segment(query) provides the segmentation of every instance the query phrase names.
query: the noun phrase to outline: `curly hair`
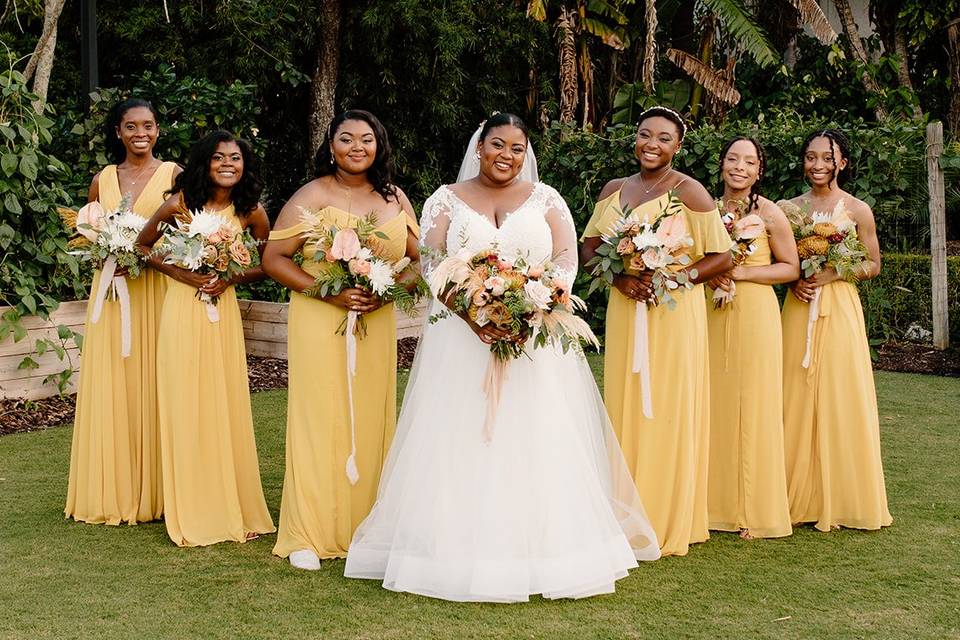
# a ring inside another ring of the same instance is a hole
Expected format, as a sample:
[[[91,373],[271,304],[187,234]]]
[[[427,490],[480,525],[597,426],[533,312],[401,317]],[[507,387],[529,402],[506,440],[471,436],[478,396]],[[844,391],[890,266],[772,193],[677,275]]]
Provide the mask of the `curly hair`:
[[[397,190],[394,184],[395,170],[393,155],[387,132],[378,118],[368,111],[355,109],[346,111],[333,118],[327,129],[323,142],[318,149],[314,160],[315,176],[320,177],[335,174],[337,167],[331,149],[331,141],[342,123],[349,120],[363,121],[369,125],[373,131],[377,147],[375,159],[366,174],[375,191],[388,201],[392,198],[397,199]]]
[[[735,136],[726,142],[719,154],[719,165],[722,168],[725,157],[729,150],[736,142],[743,141],[749,142],[755,147],[759,163],[757,180],[751,186],[749,196],[749,203],[748,212],[752,211],[756,208],[759,208],[759,199],[762,194],[760,186],[763,179],[766,167],[766,155],[764,147],[754,138],[747,136]],[[722,194],[724,185],[721,177],[720,188]]]
[[[492,129],[498,127],[508,125],[515,127],[521,131],[527,139],[529,139],[528,128],[524,121],[514,114],[497,112],[492,115],[482,124],[479,140],[482,141],[486,139]]]
[[[190,210],[202,209],[213,193],[213,185],[209,175],[211,159],[220,143],[237,143],[243,158],[243,169],[241,177],[237,184],[232,188],[231,197],[236,214],[242,217],[251,214],[258,207],[263,189],[263,185],[260,173],[260,161],[254,153],[250,143],[225,130],[215,130],[197,141],[190,149],[184,171],[177,176],[173,186],[167,193],[172,194],[181,193],[185,207]]]
[[[117,135],[117,131],[127,111],[136,108],[146,108],[153,114],[154,120],[158,121],[157,111],[149,101],[139,98],[128,98],[110,108],[102,126],[102,130],[105,136],[106,155],[117,165],[125,160],[127,151],[122,141]]]
[[[682,116],[677,112],[667,107],[661,106],[654,106],[643,111],[640,115],[637,121],[637,127],[639,128],[645,120],[655,117],[662,117],[674,123],[678,130],[679,138],[681,143],[686,133],[687,128]]]
[[[850,143],[847,137],[840,130],[833,128],[828,128],[815,131],[806,137],[802,145],[800,153],[801,167],[812,140],[822,137],[826,138],[830,144],[831,152],[833,156],[833,179],[841,186],[846,182],[849,175],[850,149]],[[841,170],[839,167],[839,156],[848,160],[848,166]]]

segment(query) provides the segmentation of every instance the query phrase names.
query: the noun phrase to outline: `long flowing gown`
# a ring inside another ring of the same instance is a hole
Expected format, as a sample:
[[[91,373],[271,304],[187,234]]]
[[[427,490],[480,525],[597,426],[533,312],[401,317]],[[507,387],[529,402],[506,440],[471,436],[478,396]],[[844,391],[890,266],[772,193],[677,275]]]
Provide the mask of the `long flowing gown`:
[[[357,340],[357,365],[353,383],[353,407],[359,480],[352,486],[344,470],[351,448],[350,409],[347,385],[345,337],[337,333],[347,315],[343,308],[297,293],[292,293],[288,318],[288,355],[289,377],[286,442],[286,462],[279,531],[273,553],[283,558],[297,550],[311,550],[321,558],[345,557],[355,529],[368,514],[374,502],[382,465],[396,426],[396,322],[392,303],[365,315],[366,335]],[[405,255],[408,228],[418,232],[415,223],[403,212],[379,226],[381,255],[395,262]],[[356,224],[358,217],[331,206],[317,212],[324,224],[345,228]],[[303,246],[304,270],[316,276],[324,265],[313,260],[316,250],[308,243]],[[271,232],[271,241],[298,236],[307,229],[304,222],[287,229]]]
[[[272,533],[275,529],[263,496],[252,419],[242,324],[234,287],[227,288],[216,303],[220,321],[212,322],[194,287],[171,279],[161,315],[158,343],[157,383],[166,529],[171,540],[179,546],[202,546],[229,540],[243,542],[252,534]],[[219,213],[240,226],[232,205]]]
[[[122,357],[120,303],[108,297],[97,322],[92,322],[93,298],[99,287],[100,271],[95,272],[87,312],[82,353],[82,365],[77,396],[65,516],[88,523],[131,524],[158,519],[163,513],[163,508],[156,391],[156,344],[161,306],[166,291],[167,277],[146,267],[137,279],[127,279],[130,300],[131,346],[129,357]],[[165,161],[157,169],[132,206],[133,213],[148,219],[163,202],[163,192],[170,187],[175,163]],[[99,201],[107,212],[116,209],[123,200],[115,164],[102,169],[99,180]]]
[[[751,536],[761,538],[789,536],[792,532],[787,500],[783,439],[782,367],[782,344],[778,302],[772,286],[739,280],[736,284],[734,300],[718,309],[707,295],[711,387],[708,495],[709,528],[713,530],[732,531],[748,529]],[[767,235],[763,233],[754,240],[755,251],[744,260],[744,267],[771,265],[771,252]]]
[[[484,438],[486,397],[482,390],[490,352],[459,317],[449,316],[425,327],[373,511],[357,530],[348,553],[345,576],[382,580],[384,588],[458,601],[526,602],[533,593],[549,598],[574,598],[612,592],[616,581],[641,560],[658,558],[658,547],[608,421],[595,383],[583,355],[552,348],[532,350],[509,364],[490,441]],[[551,258],[568,272],[571,283],[576,269],[576,233],[566,205],[554,189],[538,182],[525,202],[497,228],[443,186],[426,202],[422,218],[421,244],[433,251],[478,251],[494,246],[506,258],[524,257],[533,264]],[[433,314],[445,308],[434,302]]]
[[[652,420],[643,415],[641,376],[632,372],[634,345],[636,302],[612,288],[607,309],[604,372],[606,406],[630,470],[657,535],[663,555],[686,555],[690,544],[708,540],[707,490],[709,427],[709,380],[706,314],[702,284],[678,293],[673,310],[664,305],[648,308],[648,333]],[[697,212],[683,206],[686,227],[694,243],[686,252],[694,262],[707,254],[728,251],[732,243],[717,211]],[[595,211],[584,232],[584,238],[610,234],[623,213],[619,190],[596,204]],[[669,193],[633,208],[633,217],[651,223],[667,211]]]
[[[808,369],[802,366],[806,345],[809,305],[788,293],[782,312],[783,333],[785,458],[790,515],[794,523],[814,522],[817,529],[827,531],[836,526],[864,529],[878,529],[893,523],[887,504],[881,455],[878,410],[871,362],[862,308],[856,287],[849,282],[835,281],[820,288],[819,314],[813,332],[811,360]]]

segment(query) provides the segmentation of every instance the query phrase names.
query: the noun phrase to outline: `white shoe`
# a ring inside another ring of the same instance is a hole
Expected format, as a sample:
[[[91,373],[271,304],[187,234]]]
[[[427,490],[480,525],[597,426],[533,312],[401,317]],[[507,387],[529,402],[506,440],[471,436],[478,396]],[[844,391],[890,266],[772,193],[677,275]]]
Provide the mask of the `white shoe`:
[[[293,567],[306,570],[319,570],[321,566],[320,560],[316,553],[311,550],[304,550],[293,551],[289,555],[289,562]]]

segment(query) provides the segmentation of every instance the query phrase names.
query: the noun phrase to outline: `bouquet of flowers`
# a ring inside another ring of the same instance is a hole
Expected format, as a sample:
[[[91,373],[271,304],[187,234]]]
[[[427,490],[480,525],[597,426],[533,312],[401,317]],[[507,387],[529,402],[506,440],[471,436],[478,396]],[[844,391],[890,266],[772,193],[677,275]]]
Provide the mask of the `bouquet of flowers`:
[[[325,223],[320,215],[307,209],[301,209],[301,221],[306,223],[305,242],[315,249],[313,259],[326,265],[316,277],[313,286],[304,291],[306,295],[318,297],[334,296],[348,288],[358,288],[374,294],[386,303],[391,302],[404,313],[411,313],[422,295],[426,294],[426,285],[419,276],[415,276],[413,291],[409,291],[400,276],[412,268],[410,259],[405,257],[393,262],[384,257],[380,241],[389,239],[384,233],[378,230],[375,215],[371,214],[357,220],[356,227],[342,227]],[[356,373],[357,339],[366,335],[366,325],[360,312],[349,310],[336,333],[345,335],[347,384],[350,410],[351,451],[346,463],[346,474],[352,485],[359,481],[359,471],[356,465],[356,445],[352,390],[352,380]]]
[[[598,340],[584,320],[576,315],[576,311],[586,310],[584,301],[571,293],[560,269],[550,261],[531,263],[521,257],[512,261],[501,256],[495,246],[474,254],[468,248],[442,260],[430,275],[430,288],[435,297],[447,301],[453,312],[465,314],[480,327],[490,324],[509,331],[520,339],[494,341],[490,347],[491,355],[484,386],[488,401],[484,432],[489,441],[507,365],[511,360],[524,354],[524,343],[529,340],[535,349],[557,344],[565,352],[572,348],[579,350],[583,341],[599,347]],[[429,318],[433,323],[452,312],[448,310]]]
[[[230,219],[218,213],[202,210],[198,212],[187,212],[176,215],[175,224],[163,224],[163,242],[158,251],[162,253],[164,262],[195,272],[213,275],[220,279],[228,280],[259,264],[258,241],[252,238],[249,231],[240,229]],[[211,322],[219,322],[219,315],[216,308],[219,296],[212,296],[198,290],[197,296],[206,306],[208,318]]]
[[[78,211],[62,208],[58,211],[68,227],[75,229],[79,235],[69,242],[74,249],[70,253],[92,263],[101,273],[97,290],[94,294],[91,322],[95,323],[99,321],[108,292],[112,290],[113,298],[120,302],[121,322],[121,351],[123,358],[130,355],[130,303],[126,278],[136,279],[140,274],[143,259],[135,246],[135,241],[147,221],[133,212],[130,207],[130,196],[125,196],[115,210],[107,211],[96,201],[86,204]],[[115,275],[118,269],[126,269],[126,275]]]
[[[866,249],[858,237],[855,224],[845,213],[844,202],[841,198],[832,212],[811,212],[808,204],[802,207],[788,201],[779,203],[790,222],[797,245],[803,278],[808,278],[830,267],[834,268],[840,277],[849,281],[855,280],[860,266],[866,259]],[[808,369],[810,362],[813,331],[818,317],[821,289],[817,288],[810,304],[805,353],[802,366]]]
[[[731,251],[736,266],[742,265],[747,258],[756,250],[755,240],[765,231],[765,225],[761,217],[756,213],[744,215],[749,203],[742,201],[735,201],[731,203],[734,207],[734,211],[725,211],[721,216],[724,225],[734,244]],[[715,289],[712,298],[715,308],[720,309],[732,302],[735,296],[736,289],[735,282],[731,281],[729,290]],[[718,204],[722,211],[722,202]]]
[[[643,413],[648,418],[653,418],[649,365],[648,304],[665,304],[669,310],[675,308],[676,300],[671,292],[680,289],[692,289],[694,285],[690,278],[696,278],[696,270],[682,271],[691,261],[685,250],[694,243],[687,230],[681,202],[675,193],[671,193],[660,215],[652,222],[638,221],[631,210],[624,211],[609,234],[601,236],[602,242],[596,250],[596,254],[585,266],[594,279],[589,289],[590,293],[600,286],[611,286],[616,276],[621,274],[638,275],[644,271],[652,271],[653,297],[650,302],[636,302],[633,363],[633,372],[641,375]]]

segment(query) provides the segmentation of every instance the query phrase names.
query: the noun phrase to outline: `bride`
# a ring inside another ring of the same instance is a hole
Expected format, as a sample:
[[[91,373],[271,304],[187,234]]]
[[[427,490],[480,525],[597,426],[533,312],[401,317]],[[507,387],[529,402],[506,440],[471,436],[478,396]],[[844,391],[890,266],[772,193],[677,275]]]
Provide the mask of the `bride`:
[[[452,314],[424,328],[393,441],[381,480],[376,504],[354,535],[348,554],[344,576],[383,580],[384,588],[457,601],[518,602],[540,593],[546,598],[580,598],[614,591],[614,584],[641,560],[657,560],[660,549],[624,462],[588,364],[580,353],[526,346],[526,355],[509,363],[491,438],[484,438],[486,399],[482,389],[492,341],[516,337]],[[577,268],[576,231],[567,205],[554,189],[537,181],[536,165],[524,123],[516,115],[501,113],[488,119],[470,142],[457,184],[440,187],[425,203],[421,223],[421,245],[426,256],[495,247],[506,258],[524,257],[530,264],[550,259],[573,281]],[[431,315],[445,310],[441,302],[432,302]],[[427,277],[432,266],[428,258],[423,266]]]

